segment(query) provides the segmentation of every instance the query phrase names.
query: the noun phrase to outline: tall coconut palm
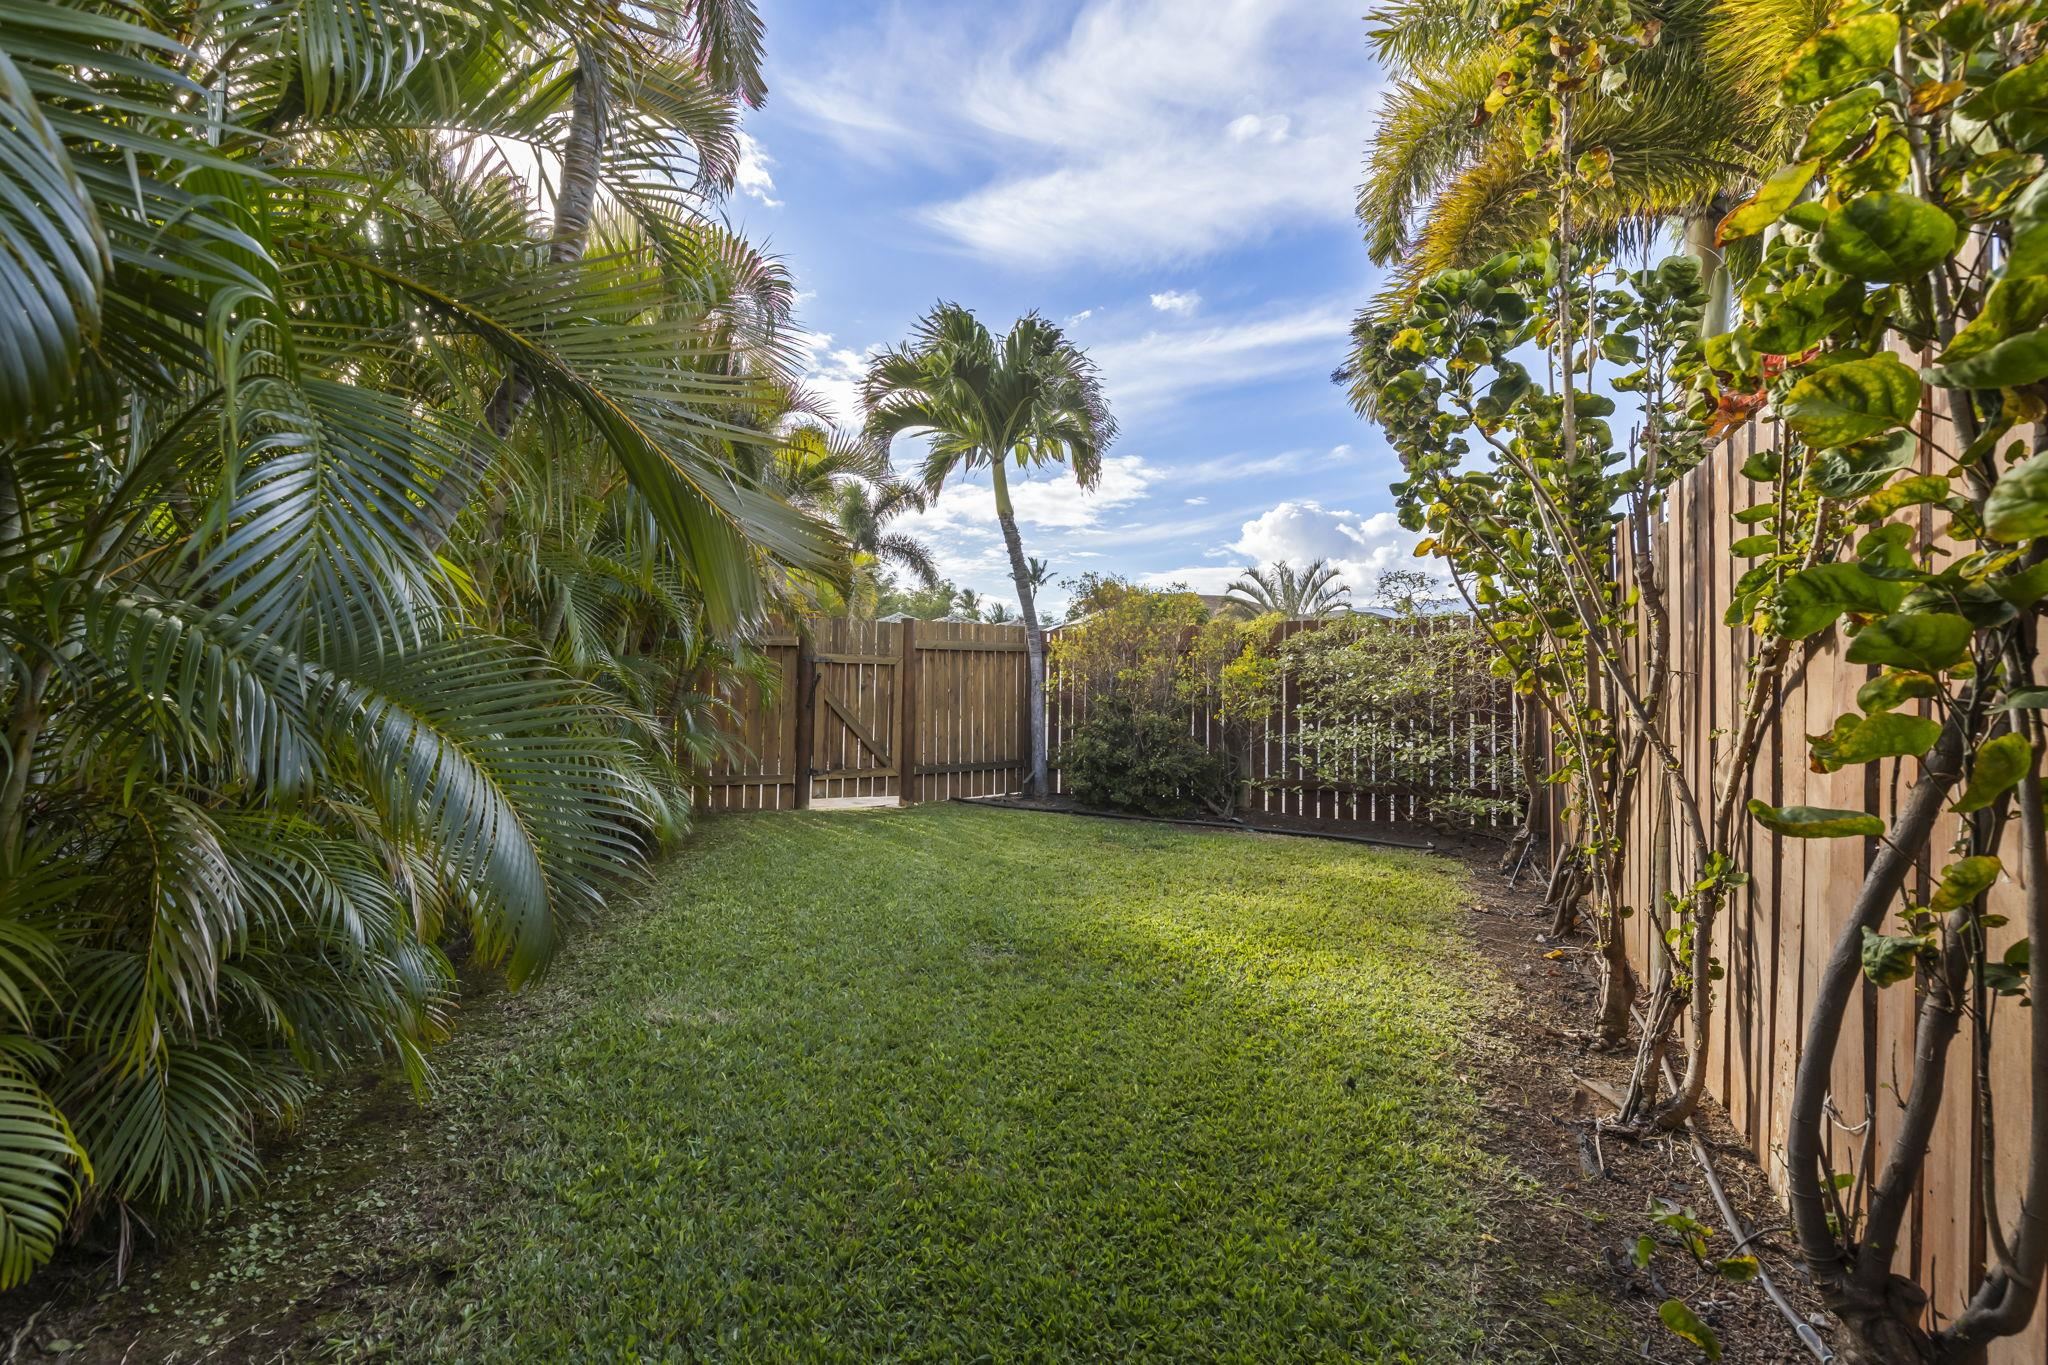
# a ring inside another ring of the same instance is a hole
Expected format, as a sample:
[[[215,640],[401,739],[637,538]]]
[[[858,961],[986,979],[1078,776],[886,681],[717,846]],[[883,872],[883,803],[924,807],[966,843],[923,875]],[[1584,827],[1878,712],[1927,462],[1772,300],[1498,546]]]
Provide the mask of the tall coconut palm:
[[[1032,556],[1028,561],[1028,571],[1027,576],[1034,592],[1042,592],[1053,580],[1053,573],[1048,560]]]
[[[903,433],[926,433],[931,439],[920,480],[933,498],[956,475],[987,468],[1026,631],[1030,744],[1029,793],[1049,791],[1045,723],[1045,642],[1010,491],[1008,467],[1024,469],[1063,462],[1084,490],[1099,478],[1102,454],[1116,433],[1094,364],[1054,325],[1035,313],[1018,320],[1000,341],[967,309],[942,302],[919,322],[910,344],[877,356],[863,381],[869,431],[886,442]]]
[[[1266,569],[1248,568],[1226,591],[1225,602],[1254,615],[1280,614],[1290,618],[1319,618],[1349,609],[1349,587],[1338,581],[1339,570],[1322,557],[1298,570],[1284,559]]]

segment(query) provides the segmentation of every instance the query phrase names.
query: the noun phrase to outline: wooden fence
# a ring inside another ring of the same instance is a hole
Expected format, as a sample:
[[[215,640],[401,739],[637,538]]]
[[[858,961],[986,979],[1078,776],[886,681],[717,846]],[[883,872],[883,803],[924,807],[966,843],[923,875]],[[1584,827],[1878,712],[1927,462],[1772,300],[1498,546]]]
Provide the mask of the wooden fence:
[[[771,636],[765,646],[773,679],[767,688],[751,684],[733,701],[735,757],[715,764],[709,776],[710,806],[717,810],[788,810],[848,798],[916,803],[1021,792],[1029,749],[1024,631],[1021,626],[968,623],[821,621],[806,639],[794,633]],[[1422,780],[1393,772],[1391,736],[1383,756],[1366,747],[1349,759],[1358,781],[1323,781],[1303,766],[1300,688],[1283,676],[1279,706],[1271,719],[1248,732],[1224,726],[1213,698],[1188,709],[1189,732],[1213,753],[1230,749],[1240,765],[1241,812],[1257,820],[1341,829],[1416,824],[1440,791],[1505,797],[1513,787],[1517,718],[1503,687],[1484,680],[1465,696],[1445,698],[1419,723],[1446,731],[1455,752]],[[1066,792],[1057,763],[1060,741],[1085,716],[1085,698],[1053,676],[1047,710],[1055,794]],[[1278,628],[1283,641],[1321,624],[1296,620]]]
[[[1714,952],[1726,966],[1714,1023],[1712,1091],[1783,1192],[1786,1121],[1804,1024],[1822,965],[1846,919],[1876,843],[1857,839],[1781,839],[1752,824],[1736,857],[1752,879],[1732,903]],[[1754,504],[1760,487],[1739,473],[1750,453],[1776,439],[1770,424],[1755,424],[1729,442],[1676,486],[1652,544],[1670,596],[1673,675],[1667,703],[1687,771],[1702,788],[1725,753],[1739,714],[1754,636],[1722,623],[1743,565],[1729,554],[1735,513]],[[1959,1310],[1985,1270],[1983,1136],[1972,1102],[1973,1022],[1967,1020],[1951,1051],[1946,1099],[1906,1233],[1912,1273],[1932,1294],[1930,1312],[1945,1320]],[[1917,760],[1893,761],[1823,773],[1809,770],[1805,739],[1856,708],[1856,689],[1879,670],[1846,662],[1838,638],[1784,692],[1784,712],[1755,768],[1750,794],[1773,804],[1875,809],[1887,818],[1917,773]],[[1865,981],[1860,1008],[1850,1010],[1834,1070],[1831,1159],[1837,1171],[1875,1169],[1893,1144],[1912,1068],[1917,1000],[1911,983],[1880,990]],[[1995,1034],[1992,1072],[1997,1131],[1993,1168],[2000,1215],[2010,1224],[2024,1177],[2031,1085],[2048,1083],[2035,1069],[2015,1001]],[[1675,882],[1676,868],[1656,866],[1660,828],[1672,815],[1667,801],[1639,798],[1629,816],[1625,904],[1647,907]],[[2038,1311],[2028,1334],[1993,1347],[1993,1365],[2041,1365],[2048,1357],[2048,1325]],[[2009,876],[1992,894],[1992,909],[2013,922],[1994,937],[1994,956],[2024,931],[2020,892]],[[1647,985],[1660,949],[1646,914],[1628,920],[1632,960]],[[1907,890],[1924,905],[1937,868],[1923,865]],[[2019,868],[2017,819],[2001,852],[2008,870]],[[1947,816],[1931,847],[1946,849],[1958,822]],[[1937,472],[1931,436],[1923,432],[1922,472]]]
[[[1029,749],[1025,729],[1025,648],[1022,627],[950,622],[825,621],[816,622],[808,639],[793,633],[771,636],[765,645],[775,679],[767,689],[751,683],[733,702],[735,757],[715,763],[708,778],[711,808],[719,810],[785,810],[852,798],[924,802],[1020,791]]]

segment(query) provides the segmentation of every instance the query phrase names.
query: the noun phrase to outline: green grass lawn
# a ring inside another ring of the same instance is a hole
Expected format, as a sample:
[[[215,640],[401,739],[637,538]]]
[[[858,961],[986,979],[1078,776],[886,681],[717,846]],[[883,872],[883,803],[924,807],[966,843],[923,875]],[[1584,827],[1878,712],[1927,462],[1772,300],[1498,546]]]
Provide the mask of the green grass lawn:
[[[452,1082],[454,1103],[489,1113],[475,1216],[449,1233],[444,1282],[406,1297],[379,1333],[403,1355],[505,1360],[1446,1359],[1467,1353],[1477,1313],[1464,1263],[1476,1234],[1471,1102],[1452,1071],[1474,1005],[1454,924],[1462,886],[1455,864],[1335,843],[1197,832],[943,805],[910,811],[731,818],[713,825],[664,871],[648,908],[595,932],[519,1010],[526,1024]]]

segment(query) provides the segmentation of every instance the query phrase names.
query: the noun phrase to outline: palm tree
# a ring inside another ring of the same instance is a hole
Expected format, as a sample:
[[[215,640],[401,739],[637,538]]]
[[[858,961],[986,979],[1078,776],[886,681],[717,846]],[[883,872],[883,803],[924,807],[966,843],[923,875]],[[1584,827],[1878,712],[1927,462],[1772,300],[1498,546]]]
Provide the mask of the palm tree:
[[[1338,581],[1339,570],[1321,557],[1298,571],[1288,561],[1281,561],[1266,569],[1250,568],[1229,586],[1225,595],[1226,603],[1256,616],[1276,613],[1292,619],[1319,618],[1349,610],[1349,587]]]
[[[929,548],[912,535],[887,529],[891,520],[926,508],[928,501],[921,487],[897,477],[890,465],[888,447],[861,433],[847,433],[810,421],[799,421],[784,431],[775,458],[773,481],[794,504],[835,525],[847,546],[848,603],[873,603],[889,568],[902,569],[926,589],[939,583],[936,562]]]
[[[984,611],[982,619],[989,624],[1007,624],[1016,618],[1005,603],[994,602]]]
[[[955,613],[971,620],[980,620],[982,614],[981,595],[973,589],[961,589],[957,595],[955,603]]]
[[[1053,575],[1048,561],[1032,556],[1027,562],[1027,577],[1035,594],[1043,591],[1052,581]]]
[[[1027,469],[1048,463],[1065,463],[1084,490],[1099,477],[1102,453],[1116,433],[1094,364],[1052,324],[1034,313],[1018,320],[1000,341],[967,309],[942,302],[919,322],[910,344],[877,356],[862,384],[869,431],[886,442],[904,433],[928,433],[932,439],[920,480],[933,498],[954,475],[987,468],[1026,631],[1031,741],[1028,793],[1049,790],[1045,727],[1045,640],[1036,609],[1034,589],[1009,490],[1007,466]]]
[[[1635,13],[1662,26],[1655,45],[1630,60],[1627,85],[1612,93],[1582,90],[1573,145],[1611,152],[1610,180],[1575,186],[1572,219],[1593,235],[1644,244],[1674,221],[1682,224],[1711,288],[1721,261],[1712,234],[1720,216],[1789,151],[1790,129],[1772,84],[1786,54],[1824,21],[1826,6],[1813,0],[1744,0],[1739,15],[1719,0],[1659,0]],[[1512,120],[1490,118],[1483,107],[1502,65],[1503,43],[1490,27],[1492,9],[1462,0],[1384,0],[1368,17],[1375,54],[1396,81],[1378,116],[1357,208],[1372,256],[1381,264],[1400,263],[1387,304],[1405,299],[1419,281],[1444,268],[1472,266],[1542,233],[1551,207],[1548,174],[1533,163]]]
[[[0,296],[32,306],[0,310],[0,1169],[0,1287],[20,1281],[92,1207],[207,1208],[251,1183],[261,1134],[309,1100],[318,1073],[357,1058],[389,1058],[419,1082],[453,999],[452,942],[521,981],[544,970],[567,925],[596,906],[678,816],[675,794],[719,678],[745,662],[725,628],[760,618],[785,573],[827,571],[843,557],[837,537],[756,474],[768,389],[785,382],[784,279],[703,211],[734,153],[733,105],[755,94],[752,9],[741,0],[615,8],[397,0],[374,7],[297,4],[189,11],[0,0],[0,226]],[[522,142],[563,165],[549,215],[495,148]]]

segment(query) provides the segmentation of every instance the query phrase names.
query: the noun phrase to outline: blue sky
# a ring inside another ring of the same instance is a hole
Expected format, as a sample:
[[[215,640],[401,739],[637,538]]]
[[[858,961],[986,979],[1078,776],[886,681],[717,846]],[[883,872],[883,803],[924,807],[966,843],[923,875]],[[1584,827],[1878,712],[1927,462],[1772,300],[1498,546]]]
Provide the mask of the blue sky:
[[[1022,0],[1017,4],[760,0],[768,30],[771,100],[748,119],[749,158],[729,215],[790,265],[801,289],[801,323],[812,335],[810,384],[830,409],[853,421],[853,385],[870,348],[904,339],[917,316],[941,297],[967,305],[998,330],[1031,308],[1061,321],[1098,362],[1122,430],[1096,493],[1084,497],[1065,475],[1027,480],[1017,497],[1025,545],[1067,575],[1092,570],[1216,591],[1244,564],[1331,556],[1362,589],[1384,565],[1406,563],[1409,539],[1393,525],[1386,486],[1398,471],[1382,440],[1351,412],[1328,374],[1343,358],[1348,320],[1376,284],[1349,214],[1379,78],[1367,54],[1359,7],[1350,0]],[[933,545],[948,576],[998,599],[1014,601],[985,483],[951,487],[934,510],[906,526]]]

